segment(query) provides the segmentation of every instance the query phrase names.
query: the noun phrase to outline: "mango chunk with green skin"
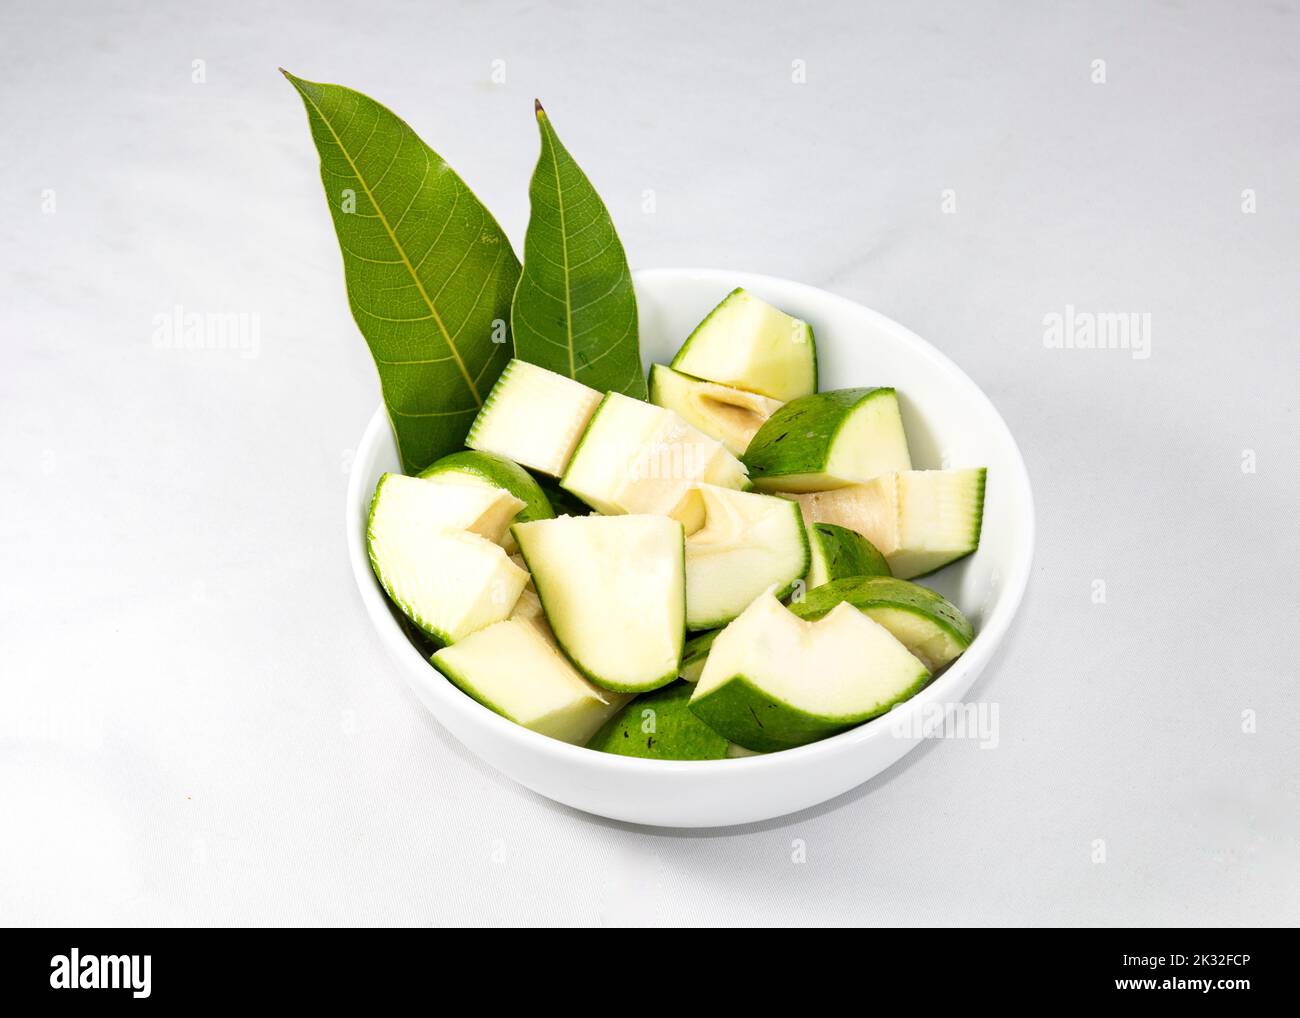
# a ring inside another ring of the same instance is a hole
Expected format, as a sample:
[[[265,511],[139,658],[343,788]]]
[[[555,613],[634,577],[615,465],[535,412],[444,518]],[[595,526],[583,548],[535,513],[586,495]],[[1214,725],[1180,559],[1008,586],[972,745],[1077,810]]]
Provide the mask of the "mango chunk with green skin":
[[[372,500],[367,528],[367,546],[372,568],[389,598],[417,628],[440,643],[451,643],[508,616],[528,580],[528,574],[511,561],[499,543],[504,528],[524,504],[504,490],[471,485],[440,485],[416,478],[386,473],[381,479]]]
[[[886,576],[844,578],[813,588],[789,605],[789,610],[799,618],[813,620],[823,617],[840,603],[847,603],[884,627],[933,673],[947,666],[968,648],[975,635],[973,626],[957,607],[937,592],[911,582]],[[719,629],[692,636],[685,645],[681,675],[686,681],[697,682]]]
[[[830,736],[882,714],[919,691],[930,679],[930,671],[884,628],[850,605],[840,604],[816,621],[802,620],[770,594],[762,596],[717,635],[690,702],[691,711],[718,734],[750,750],[767,752],[796,747]]]
[[[379,480],[371,503],[370,520],[372,528],[378,526],[391,539],[399,529],[414,541],[418,534],[447,530],[466,531],[496,542],[500,541],[525,503],[503,488],[483,485],[475,482],[442,484],[425,479],[386,472]]]
[[[500,546],[472,533],[449,531],[433,534],[416,546],[388,540],[372,531],[370,554],[372,566],[390,600],[422,631],[442,644],[450,644],[508,616],[528,580],[528,574],[515,565]]]
[[[683,527],[677,520],[655,515],[561,517],[516,524],[513,529],[550,626],[561,649],[584,677],[603,688],[621,692],[642,692],[668,684],[678,677],[685,626],[685,580]]]
[[[543,621],[515,617],[494,624],[432,655],[432,664],[465,693],[493,711],[526,728],[566,742],[582,746],[600,726],[626,703],[627,697],[605,691],[584,680],[554,644]]]
[[[739,490],[748,483],[743,465],[718,442],[689,425],[671,411],[611,391],[596,410],[562,478],[560,485],[604,515],[633,514],[659,514],[680,520],[689,534],[703,525],[703,507],[694,489],[698,482]]]
[[[699,485],[696,490],[705,505],[704,525],[686,538],[685,550],[688,629],[699,630],[721,626],[737,616],[759,594],[776,584],[779,598],[789,592],[807,571],[809,559],[808,539],[798,506],[786,499],[754,492],[742,492],[710,485]]]
[[[654,364],[650,374],[650,402],[673,411],[687,423],[720,442],[733,456],[742,457],[753,437],[769,417],[782,406],[781,401],[755,393],[686,375],[660,364]]]
[[[796,496],[809,523],[833,523],[863,535],[884,555],[895,578],[908,579],[928,574],[979,549],[986,483],[985,468],[933,470],[908,470],[883,475],[865,483],[827,491],[803,493]]]
[[[466,450],[442,457],[419,473],[419,478],[438,484],[479,486],[504,490],[524,503],[515,515],[514,522],[525,522],[535,519],[553,518],[555,514],[547,497],[538,483],[525,469],[514,462],[499,455],[473,450]],[[509,555],[517,549],[513,537],[506,531],[499,541]]]
[[[813,330],[808,323],[783,312],[741,288],[737,288],[727,295],[691,333],[671,363],[672,368],[687,375],[760,394],[783,402],[815,392],[817,387],[817,360]]]
[[[522,466],[502,456],[474,450],[467,450],[444,456],[421,471],[418,477],[440,483],[479,484],[503,489],[524,503],[514,518],[514,522],[525,522],[536,519],[552,518],[555,514],[548,498],[540,485]]]
[[[889,566],[884,556],[865,538],[854,531],[827,522],[808,525],[810,548],[810,564],[805,583],[809,590],[832,581],[850,577],[891,575]]]
[[[791,605],[791,610],[801,618],[813,620],[823,617],[840,603],[846,603],[861,611],[888,630],[933,673],[947,666],[968,648],[975,636],[973,625],[954,604],[937,592],[909,581],[886,576],[844,578],[810,589],[800,603]]]
[[[588,744],[588,748],[615,754],[649,759],[680,760],[722,759],[728,755],[729,742],[704,724],[688,707],[694,686],[680,681],[638,697],[624,707],[601,728]]]
[[[823,491],[862,482],[889,472],[911,469],[911,462],[895,389],[886,387],[833,390],[795,399],[774,413],[755,434],[743,458],[754,486],[761,490],[791,492]]]
[[[464,444],[470,449],[497,454],[525,467],[557,478],[563,473],[591,417],[601,400],[601,393],[568,377],[516,358],[509,361],[486,398],[469,431]]]

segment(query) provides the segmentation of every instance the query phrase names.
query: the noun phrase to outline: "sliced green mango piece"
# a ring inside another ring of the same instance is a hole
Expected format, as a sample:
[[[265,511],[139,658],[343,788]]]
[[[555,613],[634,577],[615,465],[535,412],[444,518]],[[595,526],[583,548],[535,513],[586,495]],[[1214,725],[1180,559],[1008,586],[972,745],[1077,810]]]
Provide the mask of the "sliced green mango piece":
[[[621,692],[639,692],[665,685],[678,677],[684,637],[685,609],[684,541],[682,524],[667,517],[651,515],[564,517],[518,524],[512,529],[529,568],[547,620],[561,648],[584,676],[601,687]]]
[[[798,505],[784,498],[699,484],[697,490],[705,508],[703,526],[685,539],[687,629],[696,630],[715,628],[735,619],[760,593],[775,586],[778,597],[784,597],[805,574],[809,560],[808,540]]]
[[[798,494],[805,518],[812,523],[833,523],[864,535],[886,558],[895,577],[907,579],[925,575],[976,551],[981,535],[986,473],[985,468],[915,471],[902,471],[884,475],[869,482],[829,491]]]
[[[591,416],[602,399],[600,393],[568,377],[516,358],[509,361],[484,402],[469,431],[465,444],[472,449],[497,454],[533,470],[556,477],[562,474]]]
[[[817,360],[813,333],[809,324],[785,313],[738,287],[725,297],[694,330],[670,365],[676,371],[702,379],[754,392],[783,402],[814,393],[817,387]]]
[[[933,673],[949,664],[969,647],[975,635],[972,624],[957,607],[936,591],[908,581],[885,576],[865,576],[836,580],[808,591],[802,602],[790,607],[800,618],[815,619],[823,617],[839,603],[847,603],[866,614],[889,631]]]
[[[793,492],[822,491],[861,482],[889,472],[910,469],[911,464],[895,389],[878,387],[835,390],[796,399],[775,412],[754,436],[743,459],[756,489]]]
[[[957,607],[937,592],[911,582],[886,576],[865,576],[836,580],[807,591],[802,600],[792,601],[788,608],[796,617],[812,620],[822,617],[841,602],[851,605],[885,628],[933,673],[947,666],[969,646],[974,637],[974,627]],[[682,679],[697,682],[720,629],[698,634],[687,641],[683,654]]]
[[[627,697],[600,689],[583,679],[552,641],[544,623],[514,618],[493,624],[431,655],[434,666],[470,697],[504,717],[534,731],[577,745],[584,745],[599,728],[627,702]]]
[[[503,456],[474,450],[467,450],[442,457],[421,471],[418,477],[440,483],[482,485],[504,489],[524,503],[514,521],[521,522],[554,517],[555,513],[543,489],[527,470]]]
[[[588,748],[614,754],[652,759],[677,760],[701,760],[726,758],[730,743],[701,721],[689,708],[693,685],[679,681],[638,697],[624,707],[600,729],[588,744]]]
[[[807,589],[812,589],[834,580],[850,577],[890,575],[889,565],[883,555],[861,535],[846,528],[827,523],[818,523],[807,526],[811,552],[809,569],[805,581]]]
[[[471,532],[494,542],[500,541],[517,515],[526,506],[523,501],[502,488],[474,483],[439,483],[399,474],[386,473],[379,479],[371,505],[371,523],[378,517],[391,537],[396,528],[414,529],[421,533],[442,530],[455,530]]]
[[[418,477],[435,483],[475,485],[503,489],[524,502],[515,517],[515,522],[525,522],[535,519],[552,518],[555,514],[546,495],[538,483],[527,470],[510,460],[496,454],[472,450],[466,450],[443,457],[421,471]],[[507,531],[501,541],[508,554],[516,550],[513,538]]]
[[[755,393],[688,376],[663,365],[654,364],[650,374],[650,402],[676,412],[686,423],[720,442],[735,457],[743,456],[751,439],[767,419],[783,405],[780,401]]]
[[[930,680],[930,673],[889,631],[849,604],[838,605],[817,621],[802,620],[770,594],[762,596],[717,635],[690,702],[691,710],[717,733],[748,749],[764,752],[795,747],[833,735],[882,714],[919,691]]]
[[[371,504],[367,532],[368,553],[375,573],[392,602],[421,630],[441,643],[451,643],[508,616],[528,581],[528,574],[513,563],[496,540],[501,539],[500,520],[510,520],[523,503],[503,490],[467,485],[440,485],[416,478],[387,474],[382,477]],[[477,532],[461,529],[468,519]]]
[[[605,515],[633,513],[666,515],[681,521],[689,534],[703,525],[703,504],[694,489],[697,481],[739,490],[748,482],[743,465],[717,441],[692,428],[671,411],[611,391],[596,410],[561,481],[561,486]]]

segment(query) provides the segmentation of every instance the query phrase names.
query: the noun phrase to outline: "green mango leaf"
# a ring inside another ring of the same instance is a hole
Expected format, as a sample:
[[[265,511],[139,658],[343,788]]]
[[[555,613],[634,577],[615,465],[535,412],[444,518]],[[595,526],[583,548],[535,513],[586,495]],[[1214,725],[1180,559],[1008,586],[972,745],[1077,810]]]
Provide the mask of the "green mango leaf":
[[[648,394],[639,351],[636,299],[625,254],[607,209],[593,186],[559,140],[543,108],[536,103],[536,114],[541,136],[541,152],[530,186],[531,214],[524,243],[524,265],[511,309],[516,356],[577,380],[599,391],[615,391],[644,400]]]
[[[302,97],[321,162],[321,176],[342,253],[350,308],[375,360],[404,471],[413,474],[443,455],[459,449],[483,400],[512,354],[508,325],[511,298],[520,273],[520,265],[501,227],[456,173],[395,114],[369,97],[338,85],[313,83],[282,72]]]

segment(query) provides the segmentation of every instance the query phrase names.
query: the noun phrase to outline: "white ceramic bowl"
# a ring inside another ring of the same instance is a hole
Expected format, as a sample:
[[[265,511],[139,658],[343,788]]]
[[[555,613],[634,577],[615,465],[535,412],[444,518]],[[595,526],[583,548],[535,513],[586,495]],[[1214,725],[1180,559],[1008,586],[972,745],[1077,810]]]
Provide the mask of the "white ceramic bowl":
[[[399,470],[394,442],[382,406],[369,423],[356,453],[347,494],[346,521],[351,564],[365,609],[392,661],[438,721],[477,755],[519,783],[553,800],[608,818],[658,826],[709,827],[765,820],[820,804],[873,777],[917,745],[921,712],[932,715],[937,706],[960,702],[990,660],[1008,630],[1028,581],[1034,541],[1034,519],[1029,479],[1016,443],[988,398],[959,368],[918,336],[874,311],[813,287],[766,276],[718,270],[664,269],[636,273],[644,361],[667,363],[694,326],[730,290],[738,285],[812,324],[816,338],[821,389],[890,384],[898,390],[915,467],[986,466],[988,470],[982,541],[977,553],[922,581],[947,595],[971,618],[978,634],[967,652],[925,690],[885,717],[812,745],[763,756],[702,762],[653,761],[594,752],[533,733],[480,706],[441,676],[406,638],[373,575],[367,556],[365,528],[369,499],[381,473]],[[938,755],[933,766],[951,765],[954,759]]]

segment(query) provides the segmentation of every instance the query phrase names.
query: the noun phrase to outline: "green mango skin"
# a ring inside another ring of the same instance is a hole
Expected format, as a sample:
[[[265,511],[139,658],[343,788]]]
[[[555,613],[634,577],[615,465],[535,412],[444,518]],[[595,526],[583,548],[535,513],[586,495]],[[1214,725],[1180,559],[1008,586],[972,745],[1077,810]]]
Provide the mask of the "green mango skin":
[[[826,570],[826,582],[852,577],[887,576],[892,575],[886,559],[866,538],[852,530],[830,523],[816,523],[810,529],[810,539],[818,548],[813,554],[822,556]]]
[[[794,601],[788,607],[796,616],[808,620],[821,619],[843,600],[890,629],[886,613],[894,611],[909,613],[944,636],[955,656],[969,646],[975,635],[973,626],[957,607],[938,593],[914,583],[884,575],[840,579],[809,590],[801,601]],[[682,673],[689,682],[698,681],[713,641],[721,630],[713,630],[693,636],[684,647]],[[931,662],[933,671],[949,663],[950,659]],[[908,641],[894,633],[906,645]]]
[[[729,742],[711,729],[692,712],[689,702],[694,687],[688,683],[680,681],[638,697],[611,718],[589,741],[588,748],[608,753],[649,759],[672,760],[700,760],[723,759],[728,755]],[[646,710],[654,710],[654,733],[643,731]]]
[[[801,618],[812,620],[820,619],[843,601],[870,615],[873,608],[897,609],[911,612],[930,621],[963,647],[968,646],[974,638],[974,627],[958,608],[937,592],[909,581],[885,576],[847,578],[824,584],[807,592],[802,602],[790,606],[792,612]]]
[[[716,724],[726,729],[728,739],[746,749],[761,752],[774,752],[814,742],[846,730],[853,722],[819,718],[772,699],[743,676],[737,676],[691,704],[691,709],[704,724]]]
[[[442,457],[421,471],[417,476],[423,478],[446,473],[460,473],[506,490],[526,504],[515,517],[516,523],[552,518],[556,515],[545,492],[529,472],[513,461],[500,455],[472,450],[467,450]]]
[[[929,682],[931,676],[926,671],[918,681],[889,702],[862,716],[845,717],[829,717],[814,715],[773,699],[744,676],[735,676],[708,694],[691,702],[691,710],[706,724],[725,732],[728,739],[746,749],[759,752],[773,752],[805,745],[835,735],[888,712],[894,705],[910,698]]]
[[[760,428],[751,441],[743,458],[752,482],[761,486],[764,480],[791,475],[817,473],[827,468],[835,441],[843,425],[865,401],[884,395],[893,397],[895,389],[883,387],[869,387],[826,391],[792,400],[774,413]]]

